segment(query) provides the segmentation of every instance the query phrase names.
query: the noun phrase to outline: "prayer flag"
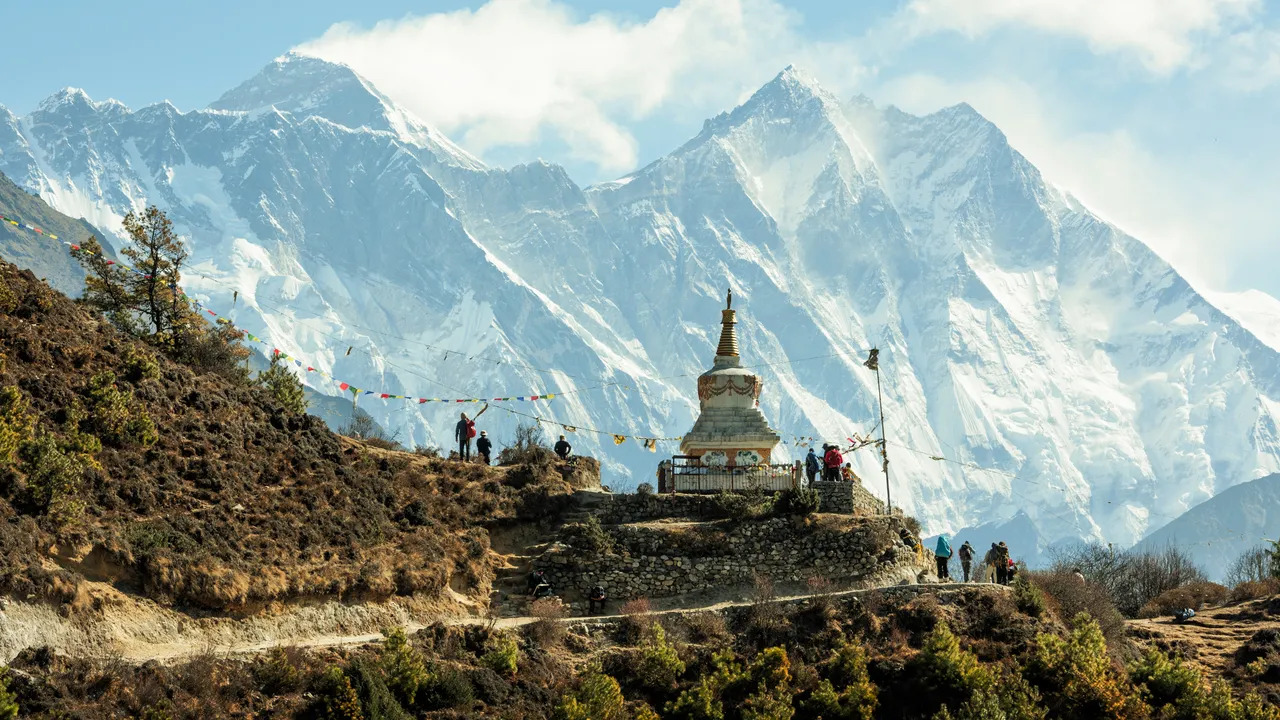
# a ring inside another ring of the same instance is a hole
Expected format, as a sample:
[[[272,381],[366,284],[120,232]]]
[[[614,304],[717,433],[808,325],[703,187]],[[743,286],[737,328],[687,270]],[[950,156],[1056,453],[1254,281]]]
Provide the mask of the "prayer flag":
[[[380,394],[380,396],[381,399],[385,399],[389,398],[389,394],[385,393]]]
[[[340,389],[345,390],[349,389],[349,384],[345,382],[340,382],[339,385]]]
[[[612,435],[615,445],[620,445],[624,443],[626,439],[626,436],[620,435]]]

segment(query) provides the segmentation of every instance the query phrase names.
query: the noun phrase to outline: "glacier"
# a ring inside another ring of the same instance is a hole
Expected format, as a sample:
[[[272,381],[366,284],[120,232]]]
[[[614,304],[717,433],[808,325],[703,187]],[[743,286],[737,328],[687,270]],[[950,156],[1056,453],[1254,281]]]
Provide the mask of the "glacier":
[[[725,288],[735,291],[744,359],[765,378],[761,408],[785,441],[778,458],[800,458],[799,437],[837,440],[873,430],[878,419],[875,376],[861,365],[869,348],[880,347],[893,500],[935,533],[1014,521],[1036,549],[1081,538],[1127,545],[1226,488],[1280,471],[1280,354],[1189,283],[1156,253],[1044,179],[992,123],[964,104],[919,117],[862,98],[836,99],[796,67],[785,69],[740,106],[706,121],[700,133],[672,152],[618,180],[581,188],[560,167],[542,162],[491,168],[406,111],[346,66],[290,53],[204,109],[182,112],[167,102],[136,110],[68,88],[22,118],[0,107],[0,171],[61,211],[116,232],[123,214],[153,202],[168,213],[194,250],[186,291],[280,349],[359,387],[418,398],[557,394],[555,401],[496,405],[480,423],[502,446],[518,423],[542,419],[549,435],[568,433],[577,451],[602,458],[607,483],[618,490],[652,480],[658,458],[676,451],[676,442],[660,442],[658,456],[610,436],[674,437],[691,428],[696,410],[695,377],[710,364]],[[449,446],[458,406],[364,397],[359,406],[411,444]],[[850,458],[868,486],[883,498],[879,458],[868,448]],[[313,373],[302,378],[318,392],[341,396],[339,388]]]

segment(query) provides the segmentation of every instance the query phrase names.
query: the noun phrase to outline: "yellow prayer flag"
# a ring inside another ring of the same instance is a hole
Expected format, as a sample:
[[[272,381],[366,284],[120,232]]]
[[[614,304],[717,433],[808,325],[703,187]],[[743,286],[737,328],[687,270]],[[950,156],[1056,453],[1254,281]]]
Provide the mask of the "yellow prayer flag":
[[[626,439],[626,436],[620,435],[612,435],[615,445],[620,445],[624,443]]]

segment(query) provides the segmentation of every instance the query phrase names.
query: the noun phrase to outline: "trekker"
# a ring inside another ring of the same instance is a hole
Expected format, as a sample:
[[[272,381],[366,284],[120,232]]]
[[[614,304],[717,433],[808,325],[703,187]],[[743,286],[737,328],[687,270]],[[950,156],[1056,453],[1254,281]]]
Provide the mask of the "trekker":
[[[998,547],[997,543],[993,542],[989,551],[984,555],[983,562],[983,578],[984,582],[995,582],[997,577],[998,557]]]
[[[813,448],[811,446],[805,459],[805,470],[809,484],[812,485],[821,468],[820,462]]]
[[[572,449],[570,444],[566,439],[565,435],[560,435],[558,440],[554,446],[554,452],[559,456],[561,460],[567,460]]]
[[[1000,541],[996,547],[996,582],[1003,585],[1007,585],[1010,579],[1009,566],[1011,560],[1008,547],[1004,541]]]
[[[487,465],[491,465],[491,455],[492,445],[491,441],[487,436],[486,431],[481,431],[480,436],[476,442],[476,449],[483,464]]]
[[[465,412],[460,413],[460,419],[455,428],[455,438],[459,444],[459,459],[465,462],[470,461],[472,440],[476,435],[475,422],[488,408],[487,403],[477,415],[475,419],[469,418]]]
[[[963,582],[968,583],[970,582],[971,565],[973,557],[974,549],[967,539],[959,550],[958,554],[962,565],[963,577]]]
[[[851,483],[860,483],[859,479],[853,471],[851,467],[851,463],[846,463],[841,470],[841,476],[843,481]]]
[[[935,555],[937,566],[937,576],[940,581],[945,579],[950,581],[949,570],[949,561],[953,553],[947,536],[944,534],[939,536],[936,546]]]
[[[596,615],[604,612],[607,595],[605,589],[600,585],[595,585],[588,591],[589,611],[589,615]]]
[[[538,569],[534,569],[530,573],[527,579],[526,588],[526,594],[532,596],[537,588],[541,585],[547,584],[544,571]]]
[[[828,446],[824,456],[825,469],[824,480],[831,482],[838,482],[840,478],[840,468],[843,462],[843,457],[837,446],[831,445]]]

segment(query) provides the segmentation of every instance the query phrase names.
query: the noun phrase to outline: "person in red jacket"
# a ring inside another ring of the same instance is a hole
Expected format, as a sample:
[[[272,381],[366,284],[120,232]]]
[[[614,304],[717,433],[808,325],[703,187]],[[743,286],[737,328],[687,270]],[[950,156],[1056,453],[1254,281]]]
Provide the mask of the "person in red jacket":
[[[824,480],[831,482],[838,482],[840,479],[840,469],[843,462],[843,457],[836,445],[828,445],[824,457]]]

